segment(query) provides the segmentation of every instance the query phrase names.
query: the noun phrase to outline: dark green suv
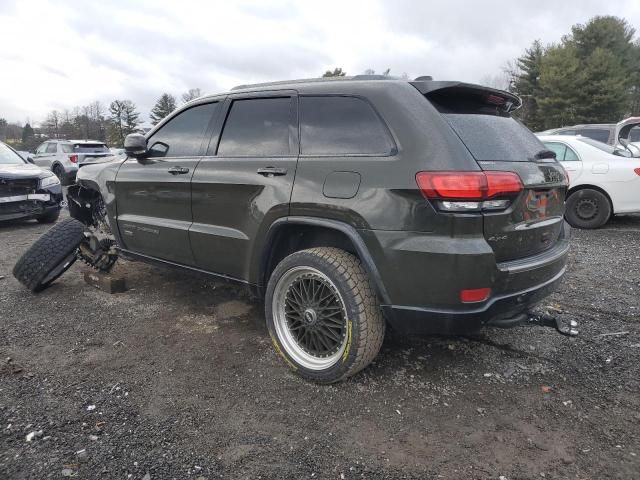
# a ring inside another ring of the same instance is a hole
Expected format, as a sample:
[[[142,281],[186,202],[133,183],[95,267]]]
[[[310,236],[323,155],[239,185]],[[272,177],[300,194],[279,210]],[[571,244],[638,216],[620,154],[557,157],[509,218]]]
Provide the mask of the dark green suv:
[[[127,157],[80,169],[77,184],[69,189],[69,206],[73,219],[54,228],[77,232],[80,256],[100,269],[109,269],[117,255],[174,266],[246,284],[265,300],[267,325],[276,350],[302,377],[326,383],[340,380],[366,367],[379,352],[387,326],[404,332],[433,333],[467,332],[488,325],[513,326],[524,322],[531,307],[547,295],[565,273],[569,232],[563,217],[567,178],[562,168],[536,137],[509,114],[521,104],[518,98],[506,92],[458,82],[390,80],[371,76],[362,78],[281,82],[243,87],[190,102],[167,117],[144,137],[130,134],[125,143]],[[47,285],[31,273],[22,281],[36,291]],[[60,273],[48,264],[38,274],[49,282]],[[70,246],[58,258],[70,258]]]

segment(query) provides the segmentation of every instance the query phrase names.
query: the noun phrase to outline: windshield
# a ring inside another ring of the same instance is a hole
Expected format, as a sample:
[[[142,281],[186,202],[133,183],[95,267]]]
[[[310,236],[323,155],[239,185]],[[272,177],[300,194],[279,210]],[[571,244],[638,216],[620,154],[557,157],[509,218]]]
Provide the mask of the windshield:
[[[74,144],[73,151],[79,153],[109,153],[109,150],[105,144],[97,143],[84,143],[80,144]]]
[[[18,164],[18,165],[27,163],[21,157],[10,148],[4,144],[0,142],[0,164],[4,165],[9,164]]]

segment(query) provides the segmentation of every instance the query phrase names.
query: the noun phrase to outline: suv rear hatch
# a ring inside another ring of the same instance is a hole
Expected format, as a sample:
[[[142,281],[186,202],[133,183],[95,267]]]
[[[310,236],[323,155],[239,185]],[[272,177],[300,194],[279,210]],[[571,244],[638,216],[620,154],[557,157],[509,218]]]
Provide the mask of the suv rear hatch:
[[[454,82],[417,82],[413,84],[438,110],[488,177],[489,184],[487,201],[479,202],[478,212],[483,215],[483,226],[485,239],[492,248],[499,263],[535,255],[556,245],[563,229],[564,202],[568,184],[565,171],[555,158],[527,128],[508,113],[521,104],[517,97],[506,92],[473,85]],[[516,173],[520,181],[512,174],[501,175],[498,171]]]

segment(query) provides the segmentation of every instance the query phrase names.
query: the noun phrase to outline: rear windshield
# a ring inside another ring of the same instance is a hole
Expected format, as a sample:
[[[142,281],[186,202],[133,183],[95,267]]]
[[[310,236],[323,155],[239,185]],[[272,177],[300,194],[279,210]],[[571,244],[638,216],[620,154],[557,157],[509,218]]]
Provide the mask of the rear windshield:
[[[109,152],[109,150],[105,144],[95,143],[84,143],[80,144],[74,144],[73,149],[74,152],[83,153],[100,153]]]
[[[580,137],[579,140],[609,154],[613,154],[616,149],[612,146],[589,137]]]
[[[532,132],[502,108],[494,95],[477,92],[472,93],[446,89],[448,91],[438,91],[427,94],[427,97],[440,112],[477,161],[532,161],[535,155],[546,148]]]
[[[443,115],[477,161],[531,161],[544,147],[534,134],[512,117],[481,114],[446,114]]]

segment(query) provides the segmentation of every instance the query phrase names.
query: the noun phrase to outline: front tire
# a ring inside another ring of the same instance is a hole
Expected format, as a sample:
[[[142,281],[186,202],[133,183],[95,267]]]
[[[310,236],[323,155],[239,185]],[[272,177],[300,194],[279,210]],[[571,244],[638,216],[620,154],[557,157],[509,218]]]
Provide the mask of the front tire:
[[[374,289],[365,270],[359,260],[348,252],[333,247],[319,247],[293,253],[279,263],[269,279],[265,301],[267,326],[275,348],[294,371],[304,378],[319,383],[327,384],[342,380],[365,368],[376,356],[381,347],[385,331],[385,323],[380,310]]]
[[[84,237],[84,224],[70,217],[58,223],[41,236],[20,258],[15,265],[13,271],[14,277],[32,292],[38,292],[44,289],[67,270],[75,261],[77,257],[77,249]]]
[[[610,219],[612,212],[612,208],[609,199],[602,192],[592,189],[586,188],[573,192],[566,201],[566,211],[565,216],[570,225],[577,228],[588,229],[595,229],[604,225]]]

